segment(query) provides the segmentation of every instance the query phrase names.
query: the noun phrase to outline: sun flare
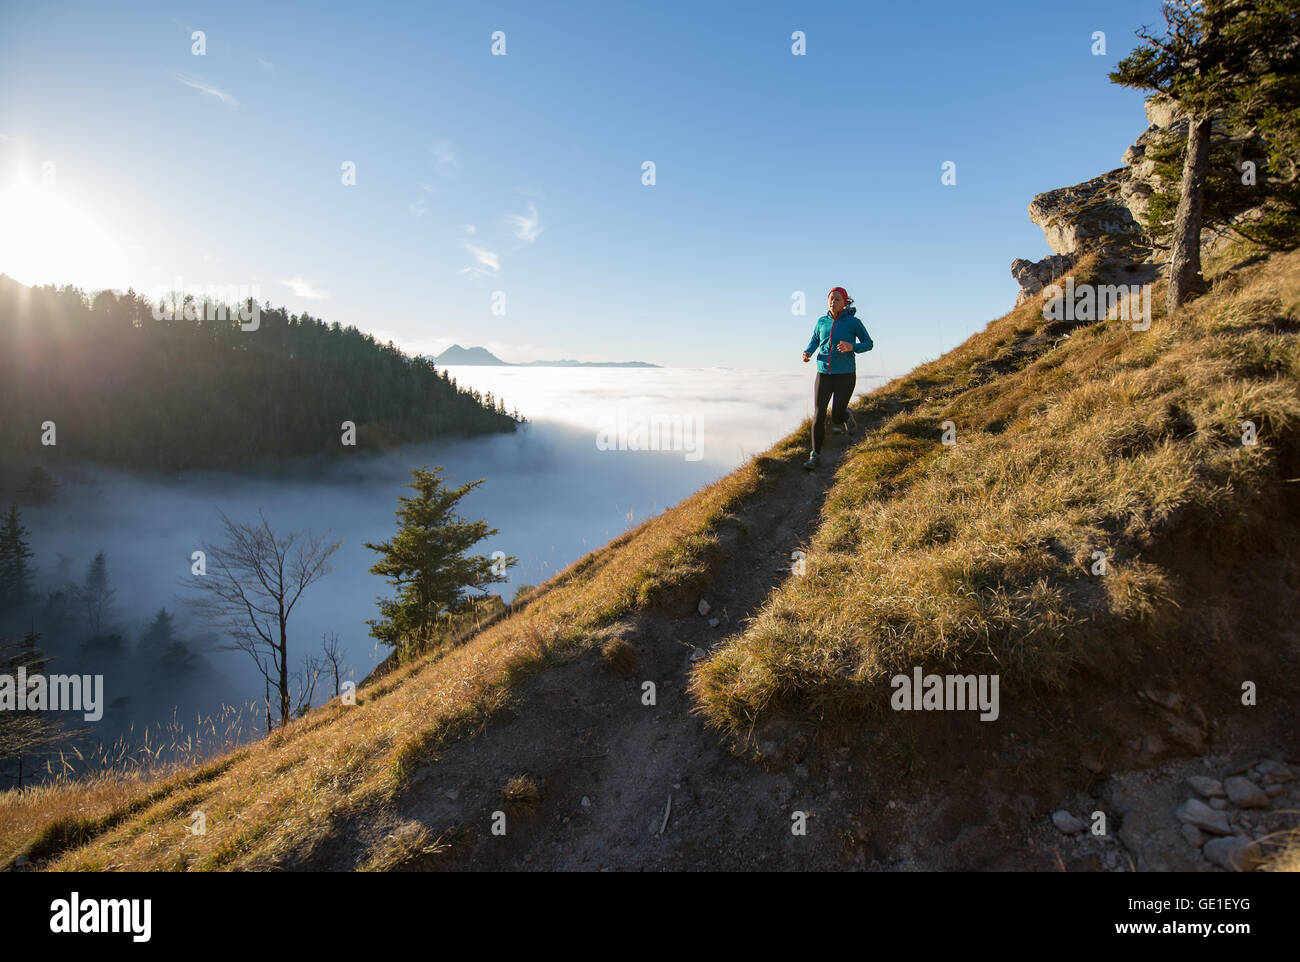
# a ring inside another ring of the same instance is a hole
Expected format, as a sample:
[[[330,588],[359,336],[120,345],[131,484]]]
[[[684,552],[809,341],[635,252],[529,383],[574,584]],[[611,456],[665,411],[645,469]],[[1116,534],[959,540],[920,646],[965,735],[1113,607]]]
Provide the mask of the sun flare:
[[[0,271],[25,284],[72,284],[87,290],[126,287],[127,265],[123,245],[93,217],[59,189],[35,184],[21,177],[0,192]]]

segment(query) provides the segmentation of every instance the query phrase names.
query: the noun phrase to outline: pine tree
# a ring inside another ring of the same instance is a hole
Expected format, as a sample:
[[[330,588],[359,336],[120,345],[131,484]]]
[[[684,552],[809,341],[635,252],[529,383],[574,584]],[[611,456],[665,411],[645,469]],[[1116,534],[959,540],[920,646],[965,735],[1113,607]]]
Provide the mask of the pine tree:
[[[507,581],[502,571],[515,563],[513,558],[494,559],[483,555],[467,555],[468,549],[497,532],[483,521],[468,521],[453,513],[458,502],[483,480],[472,481],[452,490],[444,485],[441,466],[428,471],[427,465],[413,471],[413,481],[406,485],[417,492],[415,496],[399,496],[398,531],[392,540],[379,544],[367,543],[365,547],[380,553],[382,558],[371,567],[369,572],[386,577],[397,589],[396,599],[377,599],[382,619],[368,621],[372,636],[391,646],[412,646],[419,650],[429,639],[439,616],[459,608],[466,588],[482,589],[489,584]]]
[[[1220,117],[1237,135],[1260,135],[1269,141],[1270,192],[1260,191],[1260,202],[1270,195],[1282,204],[1283,226],[1295,219],[1284,209],[1300,201],[1295,184],[1300,151],[1300,12],[1293,0],[1165,0],[1163,11],[1167,27],[1162,37],[1144,29],[1136,34],[1145,43],[1117,65],[1109,79],[1118,84],[1162,93],[1172,100],[1187,120],[1187,137],[1170,238],[1168,310],[1172,311],[1205,286],[1201,273],[1200,232],[1206,221],[1207,182],[1212,173],[1211,152],[1215,118]],[[1271,219],[1265,233],[1277,231]]]
[[[194,668],[197,660],[186,643],[176,638],[174,617],[163,606],[157,613],[140,639],[139,654],[160,668],[169,675],[176,675],[186,673]]]
[[[28,710],[0,710],[0,761],[13,759],[16,785],[21,789],[25,773],[35,768],[29,763],[24,766],[25,758],[43,747],[55,744],[66,735],[63,727],[50,715],[44,712]],[[33,628],[18,642],[0,638],[0,674],[14,676],[21,665],[30,674],[43,674],[50,659],[38,647],[39,635]]]
[[[88,567],[84,584],[78,588],[77,598],[87,618],[87,624],[92,637],[100,635],[104,619],[111,609],[112,601],[116,591],[108,587],[107,564],[105,552],[100,550]]]
[[[175,625],[174,618],[164,607],[159,610],[141,638],[141,653],[153,657],[160,656],[175,639]]]
[[[0,528],[0,614],[20,610],[29,601],[33,572],[31,561],[32,552],[25,538],[31,533],[22,526],[17,506],[12,504]]]

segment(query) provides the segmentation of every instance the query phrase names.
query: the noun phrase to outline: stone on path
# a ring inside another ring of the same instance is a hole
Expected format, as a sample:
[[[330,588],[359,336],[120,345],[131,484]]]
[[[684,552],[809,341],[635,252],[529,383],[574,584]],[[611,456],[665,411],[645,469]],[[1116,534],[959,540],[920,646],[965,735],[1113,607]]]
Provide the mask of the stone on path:
[[[1241,836],[1231,836],[1222,838],[1214,838],[1204,844],[1203,853],[1208,861],[1230,871],[1243,871],[1253,868],[1260,856],[1260,848],[1256,842]]]
[[[1054,812],[1051,817],[1054,825],[1062,833],[1068,835],[1076,835],[1084,831],[1086,827],[1085,823],[1066,810],[1061,809]]]
[[[1224,836],[1232,834],[1226,815],[1222,812],[1214,809],[1197,799],[1189,798],[1177,812],[1178,819],[1186,824],[1192,825],[1214,835]]]
[[[1223,784],[1220,780],[1200,775],[1193,775],[1186,779],[1188,785],[1199,795],[1205,798],[1224,798],[1226,794]]]
[[[1269,798],[1266,792],[1253,782],[1243,776],[1234,776],[1225,780],[1224,785],[1229,801],[1238,808],[1269,808]]]

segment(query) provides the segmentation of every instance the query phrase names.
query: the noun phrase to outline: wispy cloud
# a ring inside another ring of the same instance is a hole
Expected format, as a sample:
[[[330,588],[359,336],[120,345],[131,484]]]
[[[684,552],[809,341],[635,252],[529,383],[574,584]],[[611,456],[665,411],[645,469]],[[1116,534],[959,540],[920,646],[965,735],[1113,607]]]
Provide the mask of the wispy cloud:
[[[459,173],[460,167],[459,158],[449,143],[441,140],[430,148],[435,160],[435,168],[440,175],[447,178],[453,178]]]
[[[464,232],[468,235],[473,235],[476,233],[476,229],[475,225],[471,224],[465,224],[464,227]]]
[[[205,95],[216,98],[226,105],[234,107],[239,106],[239,101],[232,95],[198,78],[182,74],[172,74],[173,78],[181,83],[198,90]]]
[[[530,212],[528,216],[518,215],[510,215],[510,220],[517,238],[528,243],[533,243],[544,229],[540,224],[540,216],[535,205],[530,201],[528,206]]]
[[[290,289],[295,296],[310,300],[323,300],[330,297],[330,292],[317,289],[309,282],[298,274],[289,279],[280,281],[281,284]]]
[[[430,185],[422,182],[417,182],[417,187],[423,192],[418,195],[415,201],[409,205],[409,209],[414,216],[419,217],[426,213],[428,196],[434,192],[434,188]]]
[[[473,278],[493,276],[499,273],[500,267],[500,259],[498,254],[465,242],[462,246],[475,257],[475,263],[462,269],[457,272]]]

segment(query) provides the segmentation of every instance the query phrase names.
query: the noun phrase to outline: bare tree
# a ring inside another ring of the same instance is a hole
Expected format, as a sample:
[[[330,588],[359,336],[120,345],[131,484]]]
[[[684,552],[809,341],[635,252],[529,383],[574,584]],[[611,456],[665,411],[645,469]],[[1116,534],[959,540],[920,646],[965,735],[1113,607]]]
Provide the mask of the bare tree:
[[[328,668],[333,677],[334,697],[339,697],[341,689],[341,676],[345,663],[346,651],[340,648],[338,633],[322,636],[323,665]]]
[[[201,545],[206,557],[207,573],[192,584],[199,594],[190,602],[198,613],[227,631],[233,640],[227,649],[246,651],[265,678],[268,691],[268,730],[271,722],[270,691],[278,693],[280,726],[288,724],[293,714],[290,689],[288,622],[293,609],[307,587],[332,571],[326,560],[340,547],[341,541],[329,543],[309,532],[296,532],[277,538],[259,509],[260,523],[236,523],[220,512],[226,538],[221,546]]]
[[[298,693],[297,702],[294,708],[294,717],[302,717],[311,707],[316,687],[325,665],[324,659],[309,654],[304,660],[303,670],[298,676]]]

